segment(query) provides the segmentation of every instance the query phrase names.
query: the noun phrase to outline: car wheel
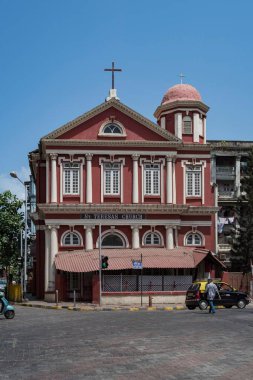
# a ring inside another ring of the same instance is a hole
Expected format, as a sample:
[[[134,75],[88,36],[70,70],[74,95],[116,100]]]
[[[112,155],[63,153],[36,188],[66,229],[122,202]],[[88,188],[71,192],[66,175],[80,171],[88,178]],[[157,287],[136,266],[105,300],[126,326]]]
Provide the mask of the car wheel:
[[[225,308],[232,308],[232,305],[224,305]]]
[[[196,309],[196,306],[188,306],[186,307],[190,310],[192,310]]]
[[[237,303],[237,307],[240,309],[241,309],[245,308],[246,304],[246,301],[244,299],[240,299]]]
[[[15,314],[14,310],[7,310],[4,314],[5,318],[8,319],[13,319],[15,315]]]
[[[199,306],[200,310],[206,310],[208,306],[208,302],[204,300],[200,300],[202,301],[199,301]]]

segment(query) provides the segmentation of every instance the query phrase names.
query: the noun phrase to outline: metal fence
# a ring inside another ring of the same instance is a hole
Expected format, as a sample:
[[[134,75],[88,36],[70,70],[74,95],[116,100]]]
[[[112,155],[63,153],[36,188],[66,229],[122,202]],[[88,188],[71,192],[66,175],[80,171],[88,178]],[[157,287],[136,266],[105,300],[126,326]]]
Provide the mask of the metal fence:
[[[175,276],[165,275],[154,276],[146,275],[104,275],[102,279],[102,291],[107,292],[124,292],[153,291],[184,291],[188,289],[192,282],[192,276],[188,275]]]

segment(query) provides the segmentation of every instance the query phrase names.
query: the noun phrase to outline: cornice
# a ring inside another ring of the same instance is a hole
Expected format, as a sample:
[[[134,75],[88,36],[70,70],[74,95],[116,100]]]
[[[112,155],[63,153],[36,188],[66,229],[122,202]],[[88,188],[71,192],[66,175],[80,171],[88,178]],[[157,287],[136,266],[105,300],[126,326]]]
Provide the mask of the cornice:
[[[167,131],[163,129],[157,124],[154,123],[137,112],[115,99],[112,99],[108,101],[101,104],[84,114],[69,122],[45,136],[41,138],[41,143],[48,139],[56,138],[63,134],[100,113],[108,109],[113,106],[115,108],[131,117],[133,119],[147,127],[161,136],[169,140],[176,141],[182,141],[175,136]]]
[[[195,206],[184,205],[150,204],[145,205],[143,204],[138,205],[126,204],[101,204],[95,205],[75,204],[77,205],[69,204],[39,204],[37,205],[40,215],[50,214],[91,213],[118,213],[116,214],[124,213],[163,214],[169,214],[192,215],[210,215],[218,212],[219,208],[217,207]]]
[[[151,148],[163,147],[176,149],[182,151],[182,150],[189,151],[193,150],[204,151],[210,151],[210,144],[185,144],[181,142],[175,141],[153,141],[123,140],[117,140],[119,141],[111,140],[79,140],[73,139],[69,140],[65,139],[56,139],[58,140],[51,139],[47,139],[49,140],[44,140],[43,153],[51,146],[64,147],[88,147],[86,148],[95,147],[109,147],[110,149],[122,147],[153,147]]]
[[[174,109],[175,109],[176,112],[176,109],[182,107],[194,108],[198,108],[201,110],[206,113],[210,109],[207,105],[200,101],[193,101],[187,100],[189,101],[179,100],[181,101],[177,101],[160,105],[161,106],[158,106],[154,113],[154,116],[158,119],[163,111]]]

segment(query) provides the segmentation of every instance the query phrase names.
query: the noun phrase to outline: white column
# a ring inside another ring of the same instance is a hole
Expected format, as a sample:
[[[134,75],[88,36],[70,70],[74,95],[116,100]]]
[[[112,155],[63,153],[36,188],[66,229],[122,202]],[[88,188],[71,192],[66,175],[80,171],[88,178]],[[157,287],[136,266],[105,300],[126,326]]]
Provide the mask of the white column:
[[[57,154],[50,154],[51,160],[51,203],[56,203],[57,201],[57,168],[56,164]]]
[[[178,247],[178,227],[174,227],[175,239],[175,247]]]
[[[133,193],[132,200],[133,198],[133,203],[139,203],[139,192],[138,169],[138,165],[139,155],[134,154],[133,156],[132,154],[133,166],[133,187],[132,191]]]
[[[175,171],[176,164],[175,166],[176,162],[176,158],[173,158],[173,169],[172,167],[173,175],[173,204],[176,204],[176,169]]]
[[[44,272],[45,276],[44,283],[44,288],[45,292],[47,292],[49,287],[49,267],[50,249],[50,231],[47,227],[45,230],[45,265]]]
[[[166,119],[165,116],[161,117],[160,124],[160,125],[162,129],[166,129]]]
[[[203,120],[203,132],[204,144],[206,144],[206,117],[204,117]]]
[[[235,175],[236,175],[235,179],[236,195],[238,198],[240,195],[240,179],[241,181],[240,176],[240,156],[237,156],[236,159],[236,168]]]
[[[175,116],[175,133],[176,137],[180,138],[181,140],[182,138],[182,113],[176,113]]]
[[[88,251],[93,250],[93,233],[92,229],[94,229],[94,226],[84,226],[85,230],[85,250]]]
[[[199,115],[198,113],[194,113],[193,116],[193,142],[199,142]]]
[[[140,244],[139,229],[142,227],[138,226],[131,226],[132,232],[132,249],[136,249],[140,248]]]
[[[86,203],[92,203],[92,154],[86,154]]]
[[[173,231],[173,227],[169,226],[166,226],[166,249],[173,249],[174,247]]]
[[[214,154],[212,155],[211,156],[211,179],[212,183],[216,183],[216,155]]]
[[[49,157],[47,154],[46,159],[46,203],[49,203]]]
[[[173,178],[172,163],[172,159],[171,157],[167,157],[166,159],[167,163],[166,184],[166,199],[167,203],[172,203],[173,197],[172,199],[173,191]]]
[[[54,291],[55,289],[55,256],[58,252],[58,230],[59,226],[51,226],[51,245],[49,261],[49,285],[48,290],[50,291]]]

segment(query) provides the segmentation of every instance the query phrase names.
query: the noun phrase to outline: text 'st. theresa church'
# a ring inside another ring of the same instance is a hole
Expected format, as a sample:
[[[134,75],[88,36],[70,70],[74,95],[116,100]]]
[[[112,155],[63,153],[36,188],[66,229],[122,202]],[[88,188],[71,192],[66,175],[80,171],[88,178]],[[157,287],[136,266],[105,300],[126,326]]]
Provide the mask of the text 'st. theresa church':
[[[99,226],[101,224],[101,239],[102,255],[108,256],[108,268],[103,270],[102,281],[103,301],[112,303],[116,300],[134,297],[141,291],[162,297],[181,295],[195,277],[218,276],[224,267],[213,254],[215,238],[215,190],[211,182],[210,163],[210,147],[206,142],[206,122],[208,107],[202,100],[198,91],[190,84],[178,84],[168,90],[154,113],[157,123],[152,122],[124,104],[117,97],[116,90],[112,88],[106,101],[72,121],[55,130],[40,140],[38,149],[29,154],[30,164],[36,185],[37,197],[37,210],[32,216],[36,226],[36,294],[41,298],[53,301],[56,288],[62,300],[72,299],[74,289],[78,298],[86,302],[98,302]],[[133,268],[133,260],[137,261],[142,258],[142,277],[139,270]]]

